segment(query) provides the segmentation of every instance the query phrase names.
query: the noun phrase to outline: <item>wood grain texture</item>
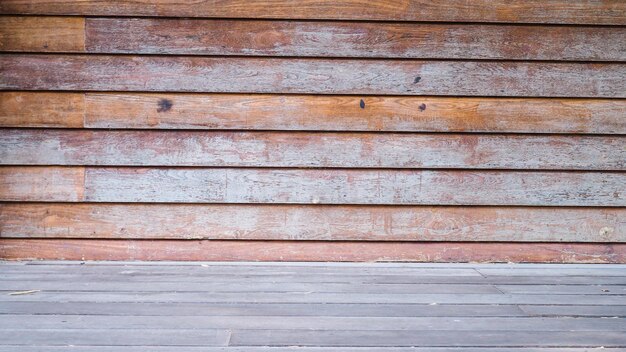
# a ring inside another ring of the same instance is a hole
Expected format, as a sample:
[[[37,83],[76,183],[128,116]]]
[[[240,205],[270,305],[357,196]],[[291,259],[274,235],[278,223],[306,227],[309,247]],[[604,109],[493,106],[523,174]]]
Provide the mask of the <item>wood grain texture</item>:
[[[127,91],[210,92],[233,93],[304,93],[327,94],[507,96],[560,97],[593,97],[626,98],[626,64],[604,64],[452,61],[295,59],[277,58],[230,58],[75,55],[38,55],[6,54],[0,57],[0,89],[12,90]]]
[[[248,203],[333,204],[430,205],[521,205],[546,206],[626,206],[625,190],[626,179],[622,173],[540,172],[467,171],[307,169],[155,168],[97,168],[87,167],[85,171],[84,201],[93,202]],[[2,200],[76,202],[83,168],[45,167],[3,167],[1,183],[3,189]],[[54,193],[48,189],[50,174],[55,176]]]
[[[626,134],[626,121],[624,117],[626,99],[550,99],[478,98],[338,96],[207,94],[154,94],[86,93],[85,128],[129,128],[182,129],[229,129],[371,131],[497,132]],[[57,93],[56,100],[65,101],[67,93]],[[35,95],[44,93],[29,92]]]
[[[35,52],[85,52],[85,19],[77,17],[28,17],[6,16],[0,18],[0,51]]]
[[[626,170],[626,137],[541,136],[432,134],[310,133],[274,132],[140,131],[94,131],[1,129],[0,134],[0,159],[4,165],[88,165],[111,166],[176,166],[281,167],[368,168],[519,169],[591,170]]]
[[[574,263],[626,263],[626,244],[495,243],[431,242],[350,242],[287,241],[239,241],[121,240],[34,239],[0,239],[0,257],[8,260],[29,259],[100,260],[178,260],[182,257],[191,261],[352,261],[362,262],[383,261],[439,262],[529,262]]]
[[[56,167],[42,168],[30,168],[2,166],[0,169],[0,199],[4,201],[22,201],[26,199],[37,201],[79,201],[83,200],[84,181],[84,169],[79,167],[71,168]]]
[[[626,208],[551,208],[388,206],[356,206],[206,205],[126,204],[34,204],[0,203],[0,238],[73,238],[96,239],[210,239],[233,240],[279,240],[436,241],[586,242],[626,242]],[[232,222],[224,219],[239,219]]]
[[[79,128],[83,127],[84,115],[84,94],[78,93],[58,93],[40,92],[36,93],[24,92],[0,92],[0,127],[26,127]]]
[[[424,24],[342,22],[245,21],[235,20],[213,20],[122,18],[88,18],[85,25],[86,37],[86,52],[99,53],[203,55],[284,56],[315,57],[366,57],[389,58],[474,59],[613,61],[626,61],[626,28],[616,27],[573,27]]]
[[[364,204],[483,205],[606,206],[626,206],[626,178],[623,173],[512,172],[483,171],[479,172],[453,171],[382,170],[258,169],[159,169],[137,168],[87,168],[85,179],[85,200],[96,202],[170,202],[193,203],[263,203]]]
[[[84,127],[95,128],[144,129],[286,130],[331,131],[464,132],[495,132],[594,134],[626,134],[626,120],[623,113],[626,109],[626,99],[555,99],[533,98],[471,98],[371,96],[271,95],[215,94],[103,93],[19,92],[0,92],[0,127],[60,127],[71,128]]]
[[[544,23],[552,23],[626,25],[626,4],[620,0],[529,0],[513,3],[506,0],[448,0],[444,1],[408,0],[370,1],[365,4],[361,1],[353,0],[342,0],[330,2],[315,0],[307,0],[299,1],[296,6],[291,0],[271,0],[261,1],[233,0],[228,1],[212,0],[191,3],[178,0],[119,0],[103,2],[95,0],[66,0],[60,1],[38,0],[3,0],[0,4],[0,14],[88,15],[93,16],[156,16],[181,17],[261,18],[308,19],[330,19],[408,21]]]

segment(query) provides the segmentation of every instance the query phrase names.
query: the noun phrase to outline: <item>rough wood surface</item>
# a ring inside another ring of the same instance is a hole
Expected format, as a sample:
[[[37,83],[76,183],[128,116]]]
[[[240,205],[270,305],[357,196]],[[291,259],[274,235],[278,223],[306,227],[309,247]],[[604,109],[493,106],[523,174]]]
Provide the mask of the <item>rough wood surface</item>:
[[[35,52],[85,52],[85,19],[76,17],[28,17],[6,16],[0,18],[0,51]]]
[[[330,242],[304,241],[231,241],[205,240],[191,241],[169,240],[91,240],[69,239],[0,239],[0,255],[4,259],[119,260],[178,260],[182,257],[191,261],[354,261],[362,262],[381,261],[448,262],[541,262],[564,263],[622,263],[626,261],[626,244],[501,243],[431,242]],[[583,300],[584,296],[574,298],[577,304],[599,304],[603,297],[609,302],[613,296],[591,296],[590,300]],[[492,297],[482,297],[475,295],[491,304],[496,304]],[[312,296],[304,294],[303,302],[312,303]],[[258,303],[261,296],[253,294],[250,298]],[[562,294],[554,303],[565,304]],[[622,297],[612,302],[624,302]],[[205,302],[208,296],[203,294]]]
[[[79,201],[83,200],[84,184],[84,168],[64,168],[60,167],[44,168],[34,168],[12,167],[2,166],[0,169],[0,199],[3,201],[23,201],[27,199],[35,201]]]
[[[340,22],[248,21],[222,20],[89,18],[85,22],[86,52],[94,53],[205,55],[246,55],[269,56],[412,58],[455,59],[560,60],[596,61],[626,61],[626,28],[614,27],[569,27],[419,24]]]
[[[243,203],[361,204],[410,205],[499,205],[566,206],[626,206],[624,190],[626,181],[623,173],[473,171],[323,169],[159,168],[35,167],[5,167],[0,168],[0,201],[46,201],[71,202],[83,200],[90,202]]]
[[[626,139],[621,137],[543,136],[436,134],[307,133],[278,132],[124,131],[84,131],[1,129],[0,134],[0,160],[7,165],[85,165],[120,166],[297,167],[347,168],[418,168],[485,169],[626,170]]]
[[[315,0],[300,0],[295,7],[292,0],[250,1],[246,0],[186,2],[177,0],[119,0],[103,2],[95,0],[66,0],[60,1],[38,0],[3,0],[0,4],[0,14],[88,15],[93,16],[156,16],[179,17],[256,18],[373,20],[394,21],[493,22],[528,23],[589,24],[626,25],[626,4],[620,0],[529,0],[513,3],[506,0],[475,0],[471,1],[459,0],[434,1],[414,0],[369,1],[365,5],[362,1],[352,0],[342,0],[330,2]]]
[[[623,116],[626,100],[592,99],[484,98],[335,96],[298,95],[184,94],[82,93],[14,92],[0,92],[0,127],[84,127],[93,128],[173,129],[285,130],[334,131],[375,131],[480,132],[626,134],[626,120]]]
[[[168,169],[127,168],[87,168],[85,178],[85,200],[95,202],[127,202],[236,203],[297,203],[330,204],[373,204],[480,205],[626,206],[626,178],[623,173],[512,172],[483,171],[479,172],[459,171],[378,170],[262,169]],[[34,195],[36,200],[40,200],[42,196]]]
[[[16,127],[44,127],[79,128],[83,127],[84,115],[84,95],[80,93],[56,93],[40,92],[36,93],[22,92],[0,92],[0,126],[5,127],[13,126]]]
[[[0,235],[5,238],[21,238],[152,239],[313,240],[417,241],[446,241],[579,242],[626,242],[626,208],[546,208],[442,207],[336,206],[212,205],[114,204],[13,204],[0,204]],[[237,221],[224,221],[224,219],[240,219]]]
[[[445,95],[492,96],[571,97],[626,98],[626,64],[598,63],[594,64],[572,63],[457,61],[303,59],[281,58],[177,57],[82,55],[45,55],[5,54],[0,57],[0,89],[25,90],[112,91],[146,91],[240,93],[290,93],[394,95]]]

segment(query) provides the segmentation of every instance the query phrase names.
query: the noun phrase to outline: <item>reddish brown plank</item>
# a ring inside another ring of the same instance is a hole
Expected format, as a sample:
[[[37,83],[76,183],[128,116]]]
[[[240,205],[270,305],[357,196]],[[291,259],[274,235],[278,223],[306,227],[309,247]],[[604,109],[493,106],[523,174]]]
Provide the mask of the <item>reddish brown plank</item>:
[[[105,131],[1,129],[0,134],[0,160],[7,165],[90,165],[113,166],[199,166],[256,167],[405,168],[490,169],[622,170],[626,169],[626,137],[542,136],[431,134],[412,134],[252,132],[156,131]]]
[[[50,127],[79,128],[83,127],[84,115],[84,94],[78,93],[56,93],[40,92],[36,93],[26,92],[0,92],[0,127]]]
[[[149,94],[87,93],[85,127],[95,128],[214,129],[319,130],[352,131],[514,132],[549,133],[583,133],[626,134],[626,120],[624,116],[626,99],[547,99],[483,98],[335,96],[208,94]],[[57,93],[60,100],[66,99],[63,93]]]
[[[0,51],[37,52],[85,52],[85,19],[76,17],[28,17],[6,16],[0,18]]]
[[[194,94],[78,93],[23,92],[0,92],[0,127],[82,127],[84,116],[86,128],[175,129],[286,130],[331,131],[466,132],[574,133],[597,134],[626,134],[626,120],[623,113],[626,108],[626,99],[572,99],[504,98],[397,97],[293,95]]]
[[[304,57],[375,57],[379,58],[484,59],[534,60],[622,61],[626,59],[626,28],[616,27],[524,26],[382,23],[344,22],[245,21],[234,20],[146,19],[105,18],[88,18],[85,25],[86,35],[86,52],[93,53],[216,55],[297,56]]]
[[[277,93],[402,95],[528,96],[541,97],[626,97],[626,64],[604,64],[454,61],[380,60],[343,60],[319,59],[178,57],[75,55],[29,55],[7,54],[0,57],[0,89],[26,90],[135,91]]]
[[[25,200],[40,201],[79,201],[83,200],[84,190],[84,168],[78,167],[67,168],[59,167],[46,167],[42,168],[24,167],[14,167],[2,166],[0,169],[0,199],[3,201],[21,201]]]
[[[626,4],[621,0],[529,0],[514,2],[506,0],[436,0],[382,0],[364,2],[357,0],[340,0],[334,1],[302,0],[295,3],[290,0],[263,0],[259,1],[239,0],[220,1],[216,0],[189,2],[177,0],[116,0],[103,2],[95,0],[63,0],[59,1],[39,0],[3,0],[0,4],[0,14],[88,15],[93,16],[153,16],[186,17],[259,18],[376,20],[392,21],[479,22],[602,24],[613,25],[626,25]]]
[[[626,244],[491,243],[436,242],[336,242],[298,241],[214,241],[202,240],[192,241],[170,240],[84,240],[62,239],[0,239],[0,258],[12,260],[25,259],[102,260],[178,260],[183,259],[193,261],[353,261],[360,262],[383,261],[438,262],[539,262],[562,263],[626,263]]]
[[[626,242],[626,208],[552,208],[389,206],[343,206],[237,205],[127,204],[36,204],[0,203],[0,232],[4,238],[73,238],[96,239],[199,239],[242,240],[306,240],[425,241],[596,242]]]

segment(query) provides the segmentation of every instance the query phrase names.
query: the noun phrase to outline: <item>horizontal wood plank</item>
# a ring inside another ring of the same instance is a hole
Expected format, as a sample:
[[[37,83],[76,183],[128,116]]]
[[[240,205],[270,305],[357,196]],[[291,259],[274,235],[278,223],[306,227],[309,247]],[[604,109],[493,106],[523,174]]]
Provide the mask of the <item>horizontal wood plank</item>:
[[[626,261],[626,244],[499,243],[437,242],[328,242],[306,241],[238,241],[122,240],[39,239],[0,239],[0,257],[4,259],[123,260],[179,260],[183,255],[186,260],[196,261],[364,261],[465,262],[542,262],[565,263],[622,263]],[[588,296],[593,298],[586,304],[599,304],[605,298],[609,301],[613,296]],[[561,295],[559,300],[554,300],[560,304],[566,304]],[[305,296],[306,303],[313,303],[310,299]],[[580,299],[577,304],[585,304],[584,300]],[[489,304],[498,304],[492,299]],[[550,303],[543,299],[544,304]],[[424,303],[434,302],[429,300]]]
[[[0,18],[0,51],[35,52],[85,52],[85,19],[77,17],[28,17],[6,16]]]
[[[85,179],[85,200],[93,202],[171,202],[194,203],[198,202],[217,203],[297,203],[330,204],[390,204],[461,205],[517,205],[626,206],[626,177],[621,173],[495,172],[388,170],[343,170],[243,169],[157,169],[135,168],[87,168]]]
[[[445,1],[401,0],[363,2],[355,0],[341,0],[330,2],[314,0],[302,0],[295,4],[289,0],[249,1],[245,0],[189,2],[166,0],[120,0],[103,2],[95,0],[66,0],[60,1],[38,0],[3,0],[0,4],[0,14],[86,15],[91,16],[157,16],[180,17],[257,18],[313,19],[379,20],[388,21],[483,22],[589,24],[626,25],[626,4],[620,0],[530,0],[512,3],[506,0],[474,0],[470,2],[461,0]]]
[[[0,127],[33,127],[167,129],[295,130],[324,131],[473,132],[566,133],[605,134],[626,134],[626,120],[622,116],[626,107],[626,100],[620,99],[467,98],[423,97],[320,96],[294,95],[188,94],[76,93],[27,92],[0,92]]]
[[[626,27],[570,27],[432,24],[329,22],[315,22],[165,19],[133,18],[19,17],[3,17],[0,27],[0,50],[20,52],[50,52],[199,55],[282,56],[321,57],[361,57],[435,59],[492,59],[525,60],[624,61],[626,57]],[[51,38],[52,29],[56,36]]]
[[[249,304],[235,303],[224,304],[206,303],[202,304],[194,303],[144,303],[140,304],[130,303],[91,302],[87,303],[77,302],[56,302],[52,305],[48,302],[13,302],[7,304],[0,305],[0,314],[56,314],[60,315],[79,314],[87,316],[97,315],[102,316],[132,316],[137,315],[152,316],[184,315],[189,317],[198,316],[206,316],[212,314],[222,317],[235,316],[247,316],[248,318],[258,316],[297,316],[304,317],[317,316],[380,317],[413,317],[417,316],[438,317],[445,316],[468,317],[527,316],[520,308],[514,305],[444,305],[410,304],[403,305],[393,304],[314,304],[310,303],[296,304],[291,303],[275,304],[253,303]],[[587,305],[580,309],[575,306],[561,306],[560,312],[571,312],[582,311],[588,316],[593,316],[593,311]],[[534,310],[532,314],[537,315],[544,314],[548,316],[553,313],[545,306],[540,309]],[[619,313],[626,316],[626,307],[603,307],[618,310],[612,313]],[[601,315],[606,310],[599,306],[595,306]]]
[[[0,232],[3,238],[74,238],[97,239],[193,239],[272,240],[334,240],[395,241],[443,241],[586,242],[626,242],[626,208],[539,208],[443,207],[335,206],[216,205],[110,204],[10,204],[0,204]],[[236,218],[240,221],[223,221]]]
[[[435,59],[492,59],[525,60],[623,61],[626,57],[626,28],[616,27],[570,27],[418,24],[343,22],[312,22],[152,19],[107,19],[86,19],[86,52],[93,53],[207,55],[235,55],[325,57],[361,57]]]
[[[80,195],[83,168],[45,167],[5,167],[0,168],[1,201],[48,201],[71,202],[83,199],[89,202],[245,203],[359,204],[416,205],[522,205],[547,206],[626,206],[624,190],[626,181],[623,173],[543,172],[393,170],[300,169],[162,168],[86,168],[84,178],[84,198]]]
[[[0,159],[4,165],[88,165],[111,166],[191,166],[262,167],[387,168],[509,169],[598,170],[626,170],[626,137],[539,136],[424,134],[305,133],[271,132],[126,131],[86,131],[1,129],[0,134]]]
[[[0,92],[0,126],[5,127],[39,127],[62,128],[81,128],[84,124],[85,107],[84,94],[80,93],[61,93],[39,92],[35,93],[25,92]]]
[[[276,329],[347,330],[381,330],[385,331],[406,330],[481,331],[479,330],[514,331],[626,331],[626,323],[621,319],[581,318],[555,318],[485,317],[479,318],[457,317],[369,317],[365,319],[360,317],[274,316],[267,316],[260,318],[254,318],[247,316],[236,316],[230,317],[212,315],[197,317],[181,315],[170,315],[166,318],[146,316],[118,316],[48,315],[5,315],[4,320],[0,322],[0,329],[11,329],[20,326],[36,327],[38,329],[53,329],[61,326],[68,329],[88,329],[94,326],[107,329],[194,329],[251,329],[255,330]]]
[[[22,201],[26,199],[45,201],[81,201],[84,197],[84,168],[77,167],[71,168],[54,167],[37,169],[33,168],[9,167],[0,167],[0,198],[4,201]]]
[[[43,55],[5,54],[0,57],[0,89],[9,90],[127,91],[146,91],[240,93],[289,93],[395,95],[523,96],[540,97],[593,97],[626,98],[626,64],[539,63],[519,62],[385,60],[343,60],[321,59],[180,57],[77,55]]]

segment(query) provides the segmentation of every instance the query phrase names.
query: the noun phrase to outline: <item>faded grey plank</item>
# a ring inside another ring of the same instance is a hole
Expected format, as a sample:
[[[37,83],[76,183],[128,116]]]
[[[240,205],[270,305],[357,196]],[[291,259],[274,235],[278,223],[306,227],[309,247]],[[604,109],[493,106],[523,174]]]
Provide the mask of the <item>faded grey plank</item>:
[[[621,332],[587,332],[577,331],[573,332],[535,331],[457,331],[453,333],[449,331],[320,331],[298,330],[258,330],[253,332],[244,330],[232,330],[231,345],[238,346],[258,345],[285,346],[299,345],[310,346],[459,346],[467,347],[480,346],[514,347],[525,346],[547,346],[596,347],[601,345],[605,347],[626,347],[626,335]]]
[[[488,317],[527,316],[517,305],[497,305],[493,304],[477,305],[456,304],[452,305],[408,304],[384,304],[380,303],[368,304],[299,303],[173,303],[169,302],[161,303],[75,302],[15,302],[0,302],[0,314],[70,315],[125,316],[168,316],[173,315],[196,316],[322,316],[349,317],[455,317]]]
[[[487,277],[475,276],[428,276],[397,274],[384,275],[379,273],[375,274],[361,274],[357,273],[347,274],[338,273],[334,275],[326,274],[305,274],[307,275],[259,273],[255,275],[245,275],[245,281],[251,284],[256,283],[340,283],[363,284],[463,284],[540,285],[626,285],[626,276],[517,276],[513,277],[503,276],[491,276]],[[189,275],[182,273],[178,276],[176,273],[166,274],[138,273],[123,274],[91,273],[84,274],[76,273],[71,274],[57,273],[37,273],[25,274],[0,272],[0,280],[5,281],[17,281],[21,282],[32,281],[40,282],[61,281],[68,283],[74,283],[78,282],[82,284],[95,283],[104,281],[112,283],[183,283],[189,281]],[[211,282],[215,284],[241,282],[243,278],[235,274],[226,274],[212,273],[208,274],[194,273],[193,275],[198,281]]]
[[[219,329],[284,330],[372,330],[376,331],[419,330],[481,331],[485,330],[502,331],[626,331],[626,319],[585,318],[501,317],[387,317],[328,317],[308,316],[304,317],[292,316],[257,316],[253,318],[249,316],[216,316],[212,314],[205,316],[191,316],[169,315],[167,317],[157,316],[105,316],[69,315],[3,315],[0,321],[0,329],[12,329],[18,327],[27,327],[31,329],[90,329],[94,327],[101,329]]]
[[[497,288],[505,293],[520,294],[547,294],[545,293],[555,294],[602,295],[626,295],[626,285],[620,285],[606,286],[604,285],[498,285]],[[625,298],[625,305],[626,303],[626,296]]]
[[[66,329],[44,329],[40,330],[24,329],[1,329],[0,334],[0,343],[7,345],[48,345],[52,346],[83,345],[108,345],[127,346],[131,345],[144,346],[174,346],[187,345],[210,346],[224,346],[227,342],[227,332],[223,330],[203,329],[186,330],[182,329],[134,329],[130,331],[122,329],[82,329],[78,330]]]
[[[174,350],[173,347],[155,346],[78,346],[19,346],[20,352],[140,352],[170,352],[174,351],[179,352],[336,352],[338,348],[332,347],[304,347],[300,346],[282,347],[273,346],[271,347],[256,347],[252,346],[240,347],[209,347],[177,346]],[[373,347],[342,347],[341,352],[587,352],[594,351],[597,349],[581,348],[533,348],[481,347],[479,348],[467,347]],[[0,346],[0,352],[15,352],[15,347]],[[600,349],[599,351],[622,351],[622,349]]]
[[[161,292],[203,292],[207,293],[230,292],[330,292],[379,293],[419,293],[423,294],[442,293],[500,293],[500,291],[492,285],[486,284],[363,284],[353,283],[297,283],[285,282],[281,283],[265,282],[247,282],[246,278],[241,278],[239,282],[197,282],[191,279],[183,283],[146,282],[134,283],[109,281],[93,282],[69,282],[60,280],[54,281],[0,281],[0,291],[19,291],[28,290],[36,287],[40,290],[62,292],[101,291],[99,292],[120,291]]]
[[[572,316],[605,317],[626,317],[626,305],[615,305],[607,306],[591,305],[587,306],[575,305],[520,305],[519,308],[530,315],[535,316]]]
[[[480,134],[472,135],[448,134],[349,133],[236,132],[202,131],[102,131],[32,129],[1,129],[0,134],[0,160],[7,165],[176,166],[239,167],[419,168],[590,170],[626,170],[626,138],[602,136],[545,136]]]
[[[0,302],[152,302],[171,302],[238,303],[368,303],[379,304],[386,303],[405,304],[409,303],[417,304],[523,304],[606,305],[624,305],[626,301],[625,296],[611,295],[571,295],[537,294],[530,295],[516,294],[465,294],[461,293],[451,294],[382,294],[294,292],[286,293],[252,293],[248,292],[228,293],[216,293],[206,294],[199,292],[96,292],[54,292],[42,291],[27,295],[9,296],[10,291],[3,291],[0,295]]]

